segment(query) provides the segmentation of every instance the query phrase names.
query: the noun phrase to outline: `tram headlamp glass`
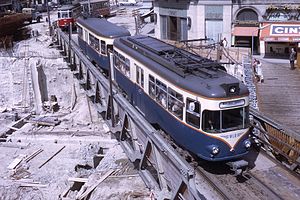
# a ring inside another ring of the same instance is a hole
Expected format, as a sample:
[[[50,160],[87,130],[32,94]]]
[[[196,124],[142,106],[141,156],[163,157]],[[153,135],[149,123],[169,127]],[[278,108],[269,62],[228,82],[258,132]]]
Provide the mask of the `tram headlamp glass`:
[[[212,149],[211,153],[213,154],[211,155],[215,155],[219,153],[219,148],[215,146],[213,146]]]
[[[248,140],[247,139],[244,143],[245,146],[248,150],[251,146],[251,142]]]

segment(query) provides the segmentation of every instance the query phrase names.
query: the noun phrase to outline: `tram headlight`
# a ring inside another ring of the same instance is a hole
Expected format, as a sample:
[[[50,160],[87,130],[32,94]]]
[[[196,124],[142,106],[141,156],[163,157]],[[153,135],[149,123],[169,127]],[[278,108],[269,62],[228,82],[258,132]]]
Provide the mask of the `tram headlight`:
[[[251,146],[251,142],[248,140],[247,139],[244,143],[246,149],[249,149]]]
[[[219,153],[219,148],[217,146],[213,146],[211,149],[212,156],[213,155],[215,155]]]

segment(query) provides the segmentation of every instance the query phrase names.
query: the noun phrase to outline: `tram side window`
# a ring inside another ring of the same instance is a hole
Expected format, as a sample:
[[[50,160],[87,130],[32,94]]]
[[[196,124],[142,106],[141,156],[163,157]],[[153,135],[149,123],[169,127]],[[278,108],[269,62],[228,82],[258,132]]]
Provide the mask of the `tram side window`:
[[[68,18],[69,16],[68,17],[68,12],[62,12],[61,14],[61,18]]]
[[[130,77],[130,61],[127,57],[125,60],[125,74],[129,79]]]
[[[166,85],[162,83],[162,82],[157,79],[156,80],[156,101],[165,108],[167,108],[167,89]]]
[[[121,64],[119,56],[119,53],[116,51],[114,51],[114,66],[118,69],[120,70],[120,66]]]
[[[106,55],[106,45],[105,41],[101,40],[101,54]]]
[[[200,128],[200,104],[199,102],[189,98],[187,98],[186,105],[186,122],[191,125],[195,127],[196,128]]]
[[[149,75],[149,93],[150,97],[155,98],[155,80],[153,76],[151,75]]]
[[[95,37],[93,35],[89,34],[89,36],[90,46],[95,49],[95,50],[99,52],[99,40]]]
[[[126,58],[121,54],[116,51],[114,51],[114,64],[117,69],[123,74],[129,78],[130,78],[130,60],[127,58]]]
[[[77,25],[78,35],[82,40],[83,38],[83,31],[82,27],[78,26]]]
[[[136,80],[137,84],[143,88],[144,88],[144,70],[139,66],[135,64],[136,70]]]
[[[180,119],[182,120],[183,118],[183,98],[182,94],[179,93],[175,91],[171,88],[169,86],[168,91],[168,110]]]

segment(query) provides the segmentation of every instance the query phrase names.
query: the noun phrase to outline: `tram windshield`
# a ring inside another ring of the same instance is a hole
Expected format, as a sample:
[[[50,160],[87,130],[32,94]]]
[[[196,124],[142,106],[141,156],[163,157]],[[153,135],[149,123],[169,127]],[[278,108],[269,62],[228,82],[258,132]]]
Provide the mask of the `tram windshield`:
[[[207,132],[214,133],[224,132],[237,130],[239,129],[248,128],[250,123],[249,122],[249,108],[248,106],[246,107],[237,108],[233,109],[223,110],[214,111],[206,110],[203,112],[202,123],[202,129]]]

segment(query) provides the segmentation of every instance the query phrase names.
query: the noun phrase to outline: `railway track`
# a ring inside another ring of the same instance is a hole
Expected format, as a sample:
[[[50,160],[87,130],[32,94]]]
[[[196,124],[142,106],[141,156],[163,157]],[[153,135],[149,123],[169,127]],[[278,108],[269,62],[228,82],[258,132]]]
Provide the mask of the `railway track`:
[[[213,189],[216,194],[214,199],[249,199],[249,197],[253,199],[283,199],[281,195],[279,194],[257,177],[247,173],[242,176],[235,177],[225,168],[216,167],[214,172],[210,166],[202,166],[195,169],[179,155],[174,149],[172,144],[167,144],[164,138],[160,136],[156,130],[148,124],[117,90],[109,91],[109,83],[107,79],[103,77],[97,68],[91,64],[76,46],[74,42],[69,47],[68,42],[68,37],[60,31],[58,31],[58,45],[62,53],[66,57],[74,76],[78,78],[80,83],[87,91],[88,95],[98,108],[98,112],[109,122],[112,132],[116,133],[121,145],[131,161],[134,162],[140,171],[141,176],[148,187],[156,190],[156,198],[161,199],[202,199],[204,195],[204,191],[198,188],[200,182],[206,181]],[[111,101],[110,93],[113,94],[114,101]],[[115,125],[111,122],[113,117],[116,121]],[[254,119],[259,119],[255,114]],[[112,106],[114,109],[113,114],[112,112]]]

